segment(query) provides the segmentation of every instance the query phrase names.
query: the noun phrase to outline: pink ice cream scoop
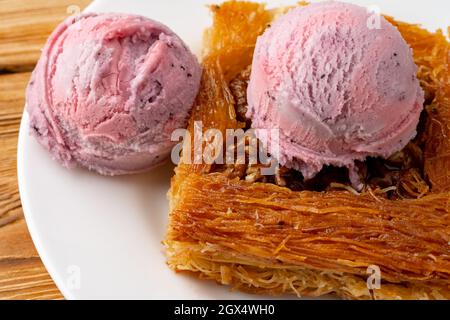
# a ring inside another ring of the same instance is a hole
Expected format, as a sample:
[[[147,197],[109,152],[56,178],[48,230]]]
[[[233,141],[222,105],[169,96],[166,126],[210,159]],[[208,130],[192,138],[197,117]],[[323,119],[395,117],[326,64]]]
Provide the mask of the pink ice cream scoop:
[[[67,167],[79,165],[109,175],[132,173],[149,169],[165,160],[174,144],[170,138],[174,129],[186,127],[190,111],[199,88],[201,69],[197,60],[180,38],[165,26],[157,22],[140,16],[121,14],[84,14],[67,20],[57,27],[48,40],[27,89],[27,110],[30,116],[31,131],[40,143],[48,149],[54,158]]]
[[[412,56],[412,51],[396,28],[382,17],[374,16],[364,8],[354,5],[335,2],[323,2],[293,9],[276,21],[257,41],[248,91],[248,115],[254,128],[269,129],[279,129],[279,149],[276,156],[282,165],[301,171],[306,179],[312,178],[325,164],[350,168],[350,178],[355,177],[354,160],[364,160],[367,156],[387,157],[401,149],[415,136],[420,114],[423,108],[424,94],[416,77],[417,69]],[[272,152],[274,143],[269,143],[270,135],[259,136]]]

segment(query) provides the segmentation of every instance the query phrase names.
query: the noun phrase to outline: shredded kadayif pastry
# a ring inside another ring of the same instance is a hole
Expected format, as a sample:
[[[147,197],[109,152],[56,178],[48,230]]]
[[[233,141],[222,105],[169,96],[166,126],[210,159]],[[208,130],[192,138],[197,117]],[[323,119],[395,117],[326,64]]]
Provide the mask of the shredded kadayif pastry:
[[[303,181],[300,173],[281,167],[272,178],[260,176],[258,166],[246,164],[230,165],[187,164],[192,151],[184,146],[182,162],[176,169],[170,192],[170,224],[165,242],[169,267],[180,272],[188,272],[246,292],[266,294],[290,294],[313,296],[331,294],[354,299],[450,299],[450,293],[450,67],[450,46],[442,32],[431,33],[415,25],[397,22],[388,18],[400,31],[414,51],[415,62],[419,67],[418,76],[426,93],[426,105],[418,136],[405,149],[386,160],[370,159],[360,165],[360,173],[365,183],[363,190],[354,190],[339,169],[329,167],[312,182]],[[260,3],[228,2],[220,6],[211,6],[215,22],[206,34],[202,86],[193,113],[189,130],[193,132],[194,121],[203,121],[204,128],[229,129],[250,127],[245,115],[246,102],[245,90],[256,39],[277,15],[286,10],[268,10]],[[375,265],[381,270],[381,285],[379,289],[367,289],[367,269]]]

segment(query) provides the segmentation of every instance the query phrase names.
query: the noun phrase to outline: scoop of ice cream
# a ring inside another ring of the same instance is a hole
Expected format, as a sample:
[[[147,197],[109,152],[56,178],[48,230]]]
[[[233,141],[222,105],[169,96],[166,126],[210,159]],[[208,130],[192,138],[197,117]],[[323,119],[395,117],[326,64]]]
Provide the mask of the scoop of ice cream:
[[[70,18],[57,27],[48,40],[27,89],[27,105],[32,133],[51,153],[53,157],[67,167],[79,165],[109,175],[132,173],[149,169],[165,160],[174,144],[169,137],[174,129],[186,127],[190,111],[199,88],[201,69],[196,58],[178,36],[165,26],[155,21],[140,16],[120,14],[86,14]]]
[[[248,115],[254,128],[269,129],[280,129],[278,160],[283,165],[301,171],[306,179],[312,178],[325,165],[349,167],[351,176],[355,160],[363,160],[369,156],[387,157],[404,147],[415,135],[424,100],[424,95],[416,76],[417,68],[413,60],[412,51],[396,28],[383,18],[374,16],[364,8],[355,5],[333,2],[324,2],[296,8],[279,18],[257,41],[248,91]],[[260,135],[271,151],[270,135]]]

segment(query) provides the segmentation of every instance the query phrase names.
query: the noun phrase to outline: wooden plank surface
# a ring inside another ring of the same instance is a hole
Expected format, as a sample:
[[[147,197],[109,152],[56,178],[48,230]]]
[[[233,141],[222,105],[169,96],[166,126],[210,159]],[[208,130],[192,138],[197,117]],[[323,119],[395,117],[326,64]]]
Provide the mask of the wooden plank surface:
[[[48,36],[56,25],[72,13],[82,9],[91,1],[87,0],[0,0],[0,156],[0,299],[62,299],[63,297],[46,271],[35,249],[28,232],[23,216],[17,184],[16,163],[17,142],[19,126],[24,104],[24,91],[32,70],[40,54],[40,50]]]
[[[42,46],[48,36],[56,26],[60,22],[72,13],[85,7],[91,1],[87,0],[33,0],[29,1],[23,0],[0,0],[0,71],[6,71],[10,72],[19,71],[30,71],[39,57]]]

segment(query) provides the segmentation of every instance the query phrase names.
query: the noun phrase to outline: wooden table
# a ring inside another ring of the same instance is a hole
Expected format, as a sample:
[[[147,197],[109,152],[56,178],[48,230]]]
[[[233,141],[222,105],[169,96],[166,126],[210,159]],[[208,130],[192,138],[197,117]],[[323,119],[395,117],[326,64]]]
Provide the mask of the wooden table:
[[[56,25],[72,13],[82,10],[91,0],[0,0],[0,299],[64,299],[48,274],[39,257],[30,238],[23,216],[18,189],[16,169],[16,157],[18,132],[24,104],[24,90],[46,39]]]

